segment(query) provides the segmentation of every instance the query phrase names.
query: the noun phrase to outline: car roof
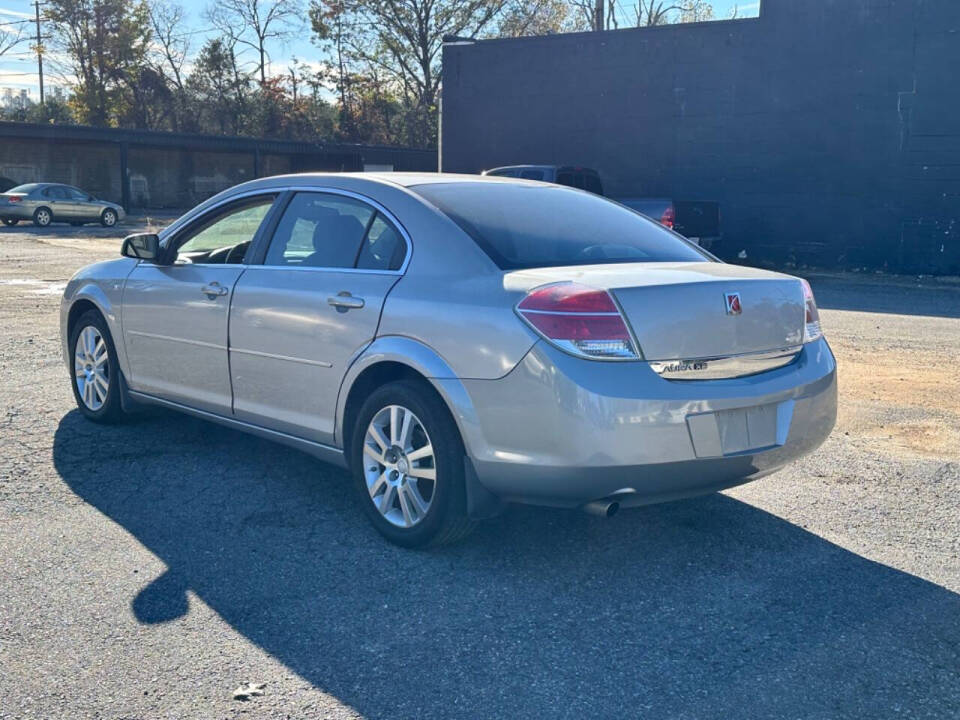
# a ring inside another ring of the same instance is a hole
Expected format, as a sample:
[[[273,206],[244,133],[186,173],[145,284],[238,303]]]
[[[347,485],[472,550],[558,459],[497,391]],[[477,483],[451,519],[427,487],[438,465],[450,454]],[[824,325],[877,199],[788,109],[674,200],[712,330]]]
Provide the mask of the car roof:
[[[305,185],[319,185],[346,178],[371,181],[383,184],[406,187],[434,184],[481,183],[540,184],[533,181],[517,178],[484,176],[477,174],[422,172],[316,172],[273,176],[257,179],[243,185],[247,187],[273,187],[298,184]]]

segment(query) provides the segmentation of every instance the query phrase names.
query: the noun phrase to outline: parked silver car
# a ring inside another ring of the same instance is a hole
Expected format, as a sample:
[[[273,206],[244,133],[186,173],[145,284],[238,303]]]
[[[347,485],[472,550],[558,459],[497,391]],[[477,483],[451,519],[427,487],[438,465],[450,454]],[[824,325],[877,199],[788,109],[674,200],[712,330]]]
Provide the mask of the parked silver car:
[[[126,216],[121,205],[98,199],[88,193],[72,186],[52,183],[31,183],[17,186],[0,195],[0,216],[6,226],[13,226],[22,221],[30,220],[37,226],[45,227],[54,222],[62,221],[77,225],[97,222],[106,227],[112,227]]]
[[[91,420],[118,421],[136,402],[166,406],[290,445],[351,469],[362,503],[376,528],[391,541],[410,546],[454,540],[511,501],[574,508],[610,515],[619,508],[713,492],[767,475],[820,445],[835,425],[836,370],[808,284],[787,275],[727,265],[638,213],[584,191],[515,179],[433,174],[313,174],[262,179],[241,185],[208,200],[157,235],[135,235],[124,240],[123,257],[78,271],[65,290],[61,313],[63,346],[78,407]]]

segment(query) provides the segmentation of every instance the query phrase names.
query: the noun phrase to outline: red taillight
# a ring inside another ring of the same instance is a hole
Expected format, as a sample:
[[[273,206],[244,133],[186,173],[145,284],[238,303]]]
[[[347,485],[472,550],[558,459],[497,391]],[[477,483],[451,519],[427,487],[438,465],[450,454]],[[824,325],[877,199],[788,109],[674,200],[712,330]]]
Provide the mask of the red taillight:
[[[664,211],[659,221],[662,225],[670,229],[674,229],[675,219],[675,211],[673,205],[669,205]]]
[[[10,195],[12,196],[8,196],[8,199],[10,203],[18,203],[22,201],[24,196]]]
[[[546,285],[532,290],[517,306],[517,313],[546,339],[558,347],[572,354],[593,359],[637,359],[638,355],[628,328],[616,304],[608,292],[569,282]]]
[[[812,342],[818,339],[822,336],[822,331],[818,309],[815,300],[811,287],[806,280],[801,280],[803,292],[805,311],[805,318],[803,342],[806,343]]]

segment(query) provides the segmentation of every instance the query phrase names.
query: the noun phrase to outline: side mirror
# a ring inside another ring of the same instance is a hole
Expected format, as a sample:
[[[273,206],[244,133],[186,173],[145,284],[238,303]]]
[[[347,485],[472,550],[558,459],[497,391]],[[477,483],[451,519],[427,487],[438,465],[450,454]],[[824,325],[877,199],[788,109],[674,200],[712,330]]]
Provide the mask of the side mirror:
[[[144,260],[154,262],[159,258],[160,254],[159,235],[148,233],[136,234],[128,236],[124,239],[121,250],[123,256],[139,260]]]

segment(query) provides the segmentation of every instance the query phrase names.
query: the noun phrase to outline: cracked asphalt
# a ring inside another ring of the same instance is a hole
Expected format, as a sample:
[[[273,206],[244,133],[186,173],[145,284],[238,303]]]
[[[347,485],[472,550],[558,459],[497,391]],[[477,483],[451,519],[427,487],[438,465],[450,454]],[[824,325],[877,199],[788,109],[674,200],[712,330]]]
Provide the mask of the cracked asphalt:
[[[609,522],[573,512],[518,508],[484,525],[462,544],[424,553],[387,546],[359,514],[343,472],[292,450],[172,413],[154,412],[117,427],[90,425],[74,409],[58,341],[57,312],[62,285],[78,266],[115,255],[125,230],[0,229],[0,706],[0,718],[746,718],[947,718],[960,716],[960,545],[960,283],[860,275],[813,276],[828,336],[840,362],[841,404],[838,428],[820,452],[771,477],[721,495],[624,512]],[[246,683],[264,684],[263,694],[236,701],[232,692]]]

